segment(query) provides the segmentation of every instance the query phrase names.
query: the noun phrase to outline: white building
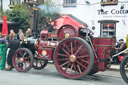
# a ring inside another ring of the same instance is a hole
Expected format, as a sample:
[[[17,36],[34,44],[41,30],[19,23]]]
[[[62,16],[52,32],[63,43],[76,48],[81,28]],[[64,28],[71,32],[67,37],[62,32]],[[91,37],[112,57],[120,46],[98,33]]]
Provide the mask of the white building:
[[[56,5],[56,7],[58,7],[61,14],[71,14],[88,24],[88,25],[90,29],[94,26],[95,28],[95,34],[94,36],[96,37],[101,35],[102,36],[113,36],[115,33],[116,38],[118,39],[122,38],[125,39],[127,34],[128,34],[128,0],[53,0],[53,1]],[[105,24],[103,29],[100,27],[100,23],[97,22],[100,20],[111,20],[120,21],[116,24],[116,28],[115,30],[115,25],[110,25],[110,26]]]

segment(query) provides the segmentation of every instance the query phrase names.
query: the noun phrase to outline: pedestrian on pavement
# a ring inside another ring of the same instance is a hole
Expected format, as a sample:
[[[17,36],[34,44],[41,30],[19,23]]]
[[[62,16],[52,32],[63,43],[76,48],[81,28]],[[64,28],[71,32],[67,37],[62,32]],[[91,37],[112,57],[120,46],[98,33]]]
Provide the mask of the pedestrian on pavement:
[[[6,37],[7,39],[6,35],[0,35],[0,69],[3,70],[5,69],[6,55],[7,48],[7,44],[6,41],[7,43]]]
[[[8,53],[7,61],[8,67],[7,66],[6,70],[9,71],[13,69],[12,59],[14,54],[19,47],[20,43],[20,40],[18,40],[16,34],[15,37],[14,35],[12,39],[8,41],[8,48],[10,48],[9,52]]]
[[[11,29],[9,34],[7,38],[7,40],[12,40],[15,35],[16,35],[13,29]]]
[[[28,28],[25,34],[25,37],[28,38],[32,37],[31,29],[29,28]]]
[[[19,32],[17,34],[17,39],[19,40],[23,40],[24,38],[24,32],[23,34],[22,29],[19,29]]]

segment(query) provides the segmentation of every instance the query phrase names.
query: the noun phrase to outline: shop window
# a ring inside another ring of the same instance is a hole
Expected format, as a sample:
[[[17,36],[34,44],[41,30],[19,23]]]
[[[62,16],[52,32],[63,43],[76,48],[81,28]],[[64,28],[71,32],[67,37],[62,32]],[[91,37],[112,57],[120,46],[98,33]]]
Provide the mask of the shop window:
[[[78,0],[63,0],[63,6],[66,7],[76,7],[76,1]]]
[[[118,4],[118,0],[101,0],[101,5],[117,5]]]
[[[115,24],[102,24],[101,27],[102,25],[101,32],[101,36],[114,37],[115,35]]]
[[[101,23],[100,24],[100,36],[103,37],[116,37],[116,23],[119,21],[111,20],[101,20],[97,22]]]

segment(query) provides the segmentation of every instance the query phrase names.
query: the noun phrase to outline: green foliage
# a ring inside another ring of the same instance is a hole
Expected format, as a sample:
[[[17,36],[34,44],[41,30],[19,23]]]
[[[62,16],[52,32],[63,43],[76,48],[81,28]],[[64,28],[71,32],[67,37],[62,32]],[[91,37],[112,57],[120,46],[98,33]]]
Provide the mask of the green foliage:
[[[57,12],[53,13],[48,13],[43,10],[40,10],[39,19],[39,30],[43,29],[45,26],[47,29],[46,24],[47,24],[46,19],[47,17],[49,20],[49,22],[51,22],[55,20],[55,18],[56,20],[58,16],[59,18],[59,14]]]
[[[58,12],[59,10],[59,8],[55,7],[55,2],[54,4],[53,0],[45,0],[45,1],[40,3],[43,4],[39,7],[41,8],[39,15],[39,30],[44,29],[42,28],[47,28],[46,23],[47,25],[46,18],[49,18],[50,22],[53,21],[59,17],[60,17]],[[42,1],[43,1],[44,0],[42,0]]]
[[[21,5],[15,5],[13,9],[12,10],[8,10],[7,9],[6,14],[8,21],[17,22],[19,25],[18,29],[19,28],[25,30],[30,26],[29,23],[29,14],[28,10],[27,10]]]

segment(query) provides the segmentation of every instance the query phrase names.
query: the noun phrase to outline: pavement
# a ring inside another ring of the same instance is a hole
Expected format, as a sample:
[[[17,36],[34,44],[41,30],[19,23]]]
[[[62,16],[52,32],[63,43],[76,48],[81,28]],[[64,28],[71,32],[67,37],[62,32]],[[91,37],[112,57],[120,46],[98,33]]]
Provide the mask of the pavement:
[[[120,71],[120,64],[111,64],[111,67],[108,69],[111,71]],[[49,61],[48,60],[49,64],[53,64],[53,61]]]
[[[120,71],[120,64],[114,65],[116,64],[112,64],[109,70],[116,71]]]
[[[12,71],[8,71],[0,70],[0,85],[127,85],[123,80],[121,76],[119,71],[115,71],[107,70],[103,72],[99,72],[95,74],[90,76],[90,75],[85,76],[84,78],[80,80],[76,80],[70,79],[64,77],[56,70],[55,65],[51,63],[52,64],[48,64],[44,69],[38,70],[33,69],[33,68],[29,71],[25,73],[23,73],[19,72],[14,69]]]

